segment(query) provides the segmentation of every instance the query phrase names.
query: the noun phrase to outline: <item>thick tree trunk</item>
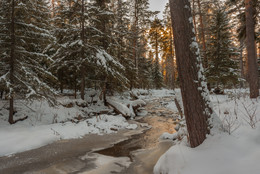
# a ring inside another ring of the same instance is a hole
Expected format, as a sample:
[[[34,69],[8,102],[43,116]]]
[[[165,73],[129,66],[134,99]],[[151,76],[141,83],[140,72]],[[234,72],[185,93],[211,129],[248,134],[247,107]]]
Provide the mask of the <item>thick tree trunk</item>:
[[[208,66],[208,61],[206,55],[206,43],[205,38],[204,27],[202,14],[201,9],[201,5],[200,0],[198,0],[198,7],[200,19],[201,33],[203,48],[203,57],[204,67],[207,68]]]
[[[211,108],[208,106],[208,102],[205,96],[208,91],[204,81],[203,80],[204,78],[202,74],[203,72],[199,54],[198,51],[198,46],[195,37],[195,33],[191,30],[195,29],[193,28],[192,17],[191,10],[189,0],[170,0],[170,5],[172,21],[174,38],[176,56],[177,60],[178,71],[180,79],[180,84],[184,108],[184,112],[188,131],[189,135],[189,139],[191,147],[195,147],[199,145],[206,139],[206,135],[209,131],[208,118],[211,116],[212,112]]]
[[[10,78],[11,88],[13,88],[14,82],[14,72],[15,56],[14,51],[15,53],[15,24],[14,22],[15,18],[14,14],[15,6],[15,2],[16,1],[12,0],[12,8],[11,25],[11,45],[10,62]],[[14,124],[15,123],[13,119],[14,111],[14,93],[13,89],[8,89],[12,91],[8,92],[10,93],[9,109],[9,118],[8,120],[10,124]]]
[[[246,46],[247,50],[248,66],[248,74],[250,90],[250,98],[257,98],[259,95],[258,69],[256,55],[255,35],[254,25],[253,12],[253,1],[251,0],[245,0],[246,12]]]

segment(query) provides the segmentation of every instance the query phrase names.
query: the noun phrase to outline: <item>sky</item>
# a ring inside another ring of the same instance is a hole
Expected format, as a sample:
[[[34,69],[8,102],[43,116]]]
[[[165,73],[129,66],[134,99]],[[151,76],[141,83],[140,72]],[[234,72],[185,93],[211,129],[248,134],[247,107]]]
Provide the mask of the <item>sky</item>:
[[[150,4],[150,9],[154,11],[161,11],[160,15],[159,13],[158,16],[161,20],[163,16],[162,12],[163,13],[164,8],[166,4],[169,0],[149,0]]]

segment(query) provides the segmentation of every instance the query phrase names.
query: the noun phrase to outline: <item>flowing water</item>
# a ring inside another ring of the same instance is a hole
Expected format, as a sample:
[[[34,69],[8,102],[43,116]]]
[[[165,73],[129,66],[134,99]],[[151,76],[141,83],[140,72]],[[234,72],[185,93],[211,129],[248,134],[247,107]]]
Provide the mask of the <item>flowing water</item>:
[[[168,150],[172,145],[172,141],[165,141],[159,142],[159,138],[162,133],[166,132],[171,133],[175,133],[174,127],[174,123],[176,119],[177,114],[166,108],[161,102],[167,100],[168,99],[158,99],[151,102],[145,107],[148,112],[148,116],[144,117],[137,121],[142,123],[146,123],[151,127],[141,134],[134,135],[129,139],[114,145],[114,146],[106,149],[94,152],[96,153],[108,156],[117,157],[129,157],[132,162],[130,166],[126,168],[119,173],[126,174],[150,174],[153,172],[153,168],[160,156]]]

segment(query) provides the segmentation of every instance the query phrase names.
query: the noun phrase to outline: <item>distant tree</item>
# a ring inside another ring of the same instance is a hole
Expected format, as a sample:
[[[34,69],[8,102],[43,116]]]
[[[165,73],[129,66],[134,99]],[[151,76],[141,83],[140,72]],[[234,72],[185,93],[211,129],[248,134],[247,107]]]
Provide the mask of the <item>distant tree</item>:
[[[232,27],[225,11],[225,9],[216,8],[212,8],[212,13],[211,17],[208,22],[209,30],[208,32],[210,36],[207,42],[207,48],[208,66],[206,70],[206,76],[209,83],[214,83],[218,85],[226,85],[229,83],[236,84],[238,81],[237,62],[233,60],[239,55],[235,46],[233,45],[234,41],[230,32]]]
[[[169,4],[167,3],[165,7],[165,9],[163,13],[163,21],[164,29],[162,37],[162,42],[160,43],[160,47],[162,51],[162,59],[164,62],[164,69],[165,73],[163,73],[165,80],[165,84],[169,87],[173,89],[175,87],[176,73],[176,65],[174,59],[175,53],[173,39],[173,35],[171,19],[170,10]]]
[[[200,38],[201,42],[202,40],[203,56],[203,63],[205,68],[209,67],[208,66],[208,62],[206,54],[206,45],[205,32],[203,20],[203,16],[201,6],[201,0],[197,0],[198,8],[199,17],[200,25],[200,32],[201,30]],[[196,34],[195,28],[196,28],[195,26],[194,31],[196,36]]]
[[[207,87],[203,73],[203,69],[200,56],[198,45],[196,41],[193,24],[191,12],[191,8],[189,0],[170,0],[170,6],[171,12],[175,46],[178,69],[181,90],[187,127],[189,136],[189,140],[191,147],[195,147],[201,144],[206,138],[206,136],[210,131],[209,119],[212,117],[212,110],[209,105],[210,102],[208,98],[208,91]]]
[[[163,87],[163,76],[160,69],[161,69],[160,66],[159,60],[160,46],[162,42],[162,33],[164,32],[162,22],[157,18],[155,18],[151,25],[151,27],[149,31],[149,37],[151,46],[154,51],[153,53],[155,54],[155,59],[153,63],[153,68],[152,72],[153,80],[153,84],[156,89]]]

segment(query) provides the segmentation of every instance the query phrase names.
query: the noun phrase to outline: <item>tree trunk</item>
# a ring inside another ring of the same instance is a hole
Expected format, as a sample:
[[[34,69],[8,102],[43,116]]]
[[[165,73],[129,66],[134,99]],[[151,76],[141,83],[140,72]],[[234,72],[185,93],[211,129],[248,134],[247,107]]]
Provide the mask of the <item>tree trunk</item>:
[[[239,58],[240,66],[241,74],[240,75],[241,79],[244,79],[244,70],[243,55],[243,49],[244,45],[243,47],[243,42],[244,41],[240,40],[240,54],[239,52],[240,56]],[[244,86],[244,82],[242,80],[240,83],[240,87],[243,87]]]
[[[60,85],[60,91],[62,95],[63,93],[63,82],[61,80]]]
[[[15,6],[15,2],[16,1],[12,0],[12,8],[11,25],[11,44],[10,61],[10,77],[11,89],[8,90],[10,90],[9,93],[10,97],[9,95],[10,100],[9,105],[9,118],[8,120],[10,124],[14,124],[13,116],[14,114],[14,89],[12,89],[14,84],[14,72],[15,56],[14,51],[15,53],[15,24],[14,22],[15,18],[14,14]]]
[[[135,0],[135,7],[134,11],[135,9],[134,16],[134,39],[133,43],[134,41],[133,45],[134,43],[133,47],[134,47],[133,51],[135,66],[137,73],[138,75],[138,62],[139,64],[138,59],[139,54],[138,51],[138,39],[139,35],[138,26],[138,19],[139,21],[138,14],[138,4],[137,0]]]
[[[174,46],[173,41],[174,35],[173,37],[172,27],[170,30],[170,39],[171,37],[170,42],[170,54],[171,58],[172,70],[171,75],[172,73],[171,78],[171,86],[173,90],[175,87],[175,69],[174,54]]]
[[[107,77],[105,77],[105,80],[103,90],[103,102],[105,106],[107,106],[107,104],[108,106],[106,97],[107,93]]]
[[[74,98],[77,99],[77,86],[75,81],[74,88]]]
[[[209,131],[208,118],[212,115],[212,110],[209,106],[209,100],[204,96],[208,96],[208,92],[206,84],[204,81],[203,70],[201,63],[200,57],[198,51],[199,49],[195,37],[195,33],[191,30],[193,30],[193,23],[188,19],[192,18],[191,10],[189,0],[170,0],[170,5],[172,21],[174,38],[175,47],[175,51],[177,60],[178,71],[180,79],[180,84],[184,108],[184,112],[189,136],[189,139],[191,147],[195,147],[199,145],[206,139],[206,135]]]
[[[83,46],[82,46],[81,50],[81,54],[82,62],[84,59],[84,39],[85,35],[84,20],[84,0],[82,0],[82,12],[81,16],[82,14],[81,25],[82,29],[81,30],[81,38]],[[85,66],[81,65],[81,99],[84,100],[85,92],[85,72],[84,67]],[[81,63],[85,64],[84,63],[84,62]]]
[[[258,69],[256,55],[255,35],[254,25],[253,12],[253,1],[251,0],[245,0],[246,12],[246,46],[247,50],[248,66],[248,73],[250,92],[250,98],[257,98],[259,95]]]
[[[201,36],[203,47],[203,57],[204,67],[207,68],[208,66],[208,61],[206,55],[206,43],[205,38],[204,27],[202,15],[201,8],[200,0],[198,0],[198,7],[200,19],[201,31]]]

